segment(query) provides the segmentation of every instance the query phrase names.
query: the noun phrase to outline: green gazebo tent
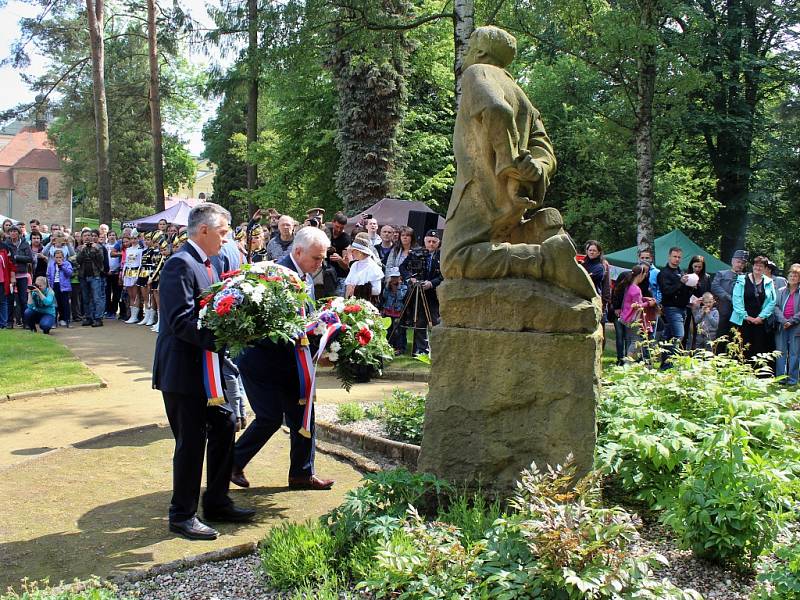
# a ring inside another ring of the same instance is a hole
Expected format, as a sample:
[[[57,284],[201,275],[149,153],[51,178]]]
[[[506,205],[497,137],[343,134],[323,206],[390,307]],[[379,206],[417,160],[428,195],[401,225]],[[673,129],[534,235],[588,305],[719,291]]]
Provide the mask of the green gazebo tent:
[[[692,256],[701,254],[706,260],[706,273],[713,274],[724,269],[730,269],[730,266],[726,264],[696,244],[681,231],[676,229],[654,240],[655,251],[655,265],[660,268],[666,263],[670,247],[680,247],[683,251],[683,258],[681,264],[681,269],[686,269]],[[637,246],[604,255],[606,259],[613,265],[618,267],[631,268],[638,262]]]

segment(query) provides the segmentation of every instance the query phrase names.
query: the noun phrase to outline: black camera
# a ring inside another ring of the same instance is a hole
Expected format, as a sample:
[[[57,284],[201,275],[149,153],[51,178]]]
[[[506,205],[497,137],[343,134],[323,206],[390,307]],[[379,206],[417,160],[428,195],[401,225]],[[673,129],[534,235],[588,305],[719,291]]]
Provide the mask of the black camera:
[[[427,260],[429,253],[424,247],[416,247],[411,249],[407,258],[408,271],[410,272],[413,277],[417,277],[425,271]]]

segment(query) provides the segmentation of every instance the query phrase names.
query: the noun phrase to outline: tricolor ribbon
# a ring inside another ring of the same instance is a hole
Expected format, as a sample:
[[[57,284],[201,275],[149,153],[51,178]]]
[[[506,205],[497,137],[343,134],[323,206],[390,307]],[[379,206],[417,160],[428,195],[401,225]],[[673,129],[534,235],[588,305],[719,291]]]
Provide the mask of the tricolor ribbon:
[[[206,393],[208,406],[219,406],[225,404],[224,392],[223,392],[220,362],[218,354],[210,351],[204,351],[203,362],[203,371],[204,385]]]
[[[341,330],[342,325],[336,313],[330,313],[336,319],[328,318],[330,322],[318,320],[308,324],[306,328],[306,332],[296,344],[296,355],[300,385],[300,396],[299,403],[305,406],[301,427],[298,433],[310,439],[311,433],[312,418],[316,379],[316,365],[333,337]],[[308,344],[307,334],[317,329],[321,324],[326,326],[320,340],[318,352],[312,359]]]

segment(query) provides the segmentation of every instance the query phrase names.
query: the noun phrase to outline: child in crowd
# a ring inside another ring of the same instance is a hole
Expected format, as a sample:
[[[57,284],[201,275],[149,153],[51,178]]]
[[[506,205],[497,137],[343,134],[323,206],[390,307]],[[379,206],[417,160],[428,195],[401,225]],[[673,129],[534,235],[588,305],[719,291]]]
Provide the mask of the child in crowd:
[[[345,298],[356,297],[368,300],[377,305],[381,292],[381,288],[384,275],[382,268],[375,261],[369,239],[367,234],[358,234],[350,246],[350,250],[353,261],[350,265],[350,270],[345,281]]]
[[[64,327],[69,327],[71,313],[70,304],[70,297],[72,289],[71,282],[71,278],[73,274],[73,269],[72,265],[66,258],[64,252],[61,248],[56,248],[53,255],[53,259],[48,262],[47,278],[55,296],[58,310],[58,325]]]
[[[396,354],[400,355],[404,353],[406,349],[406,330],[399,323],[407,292],[407,284],[402,281],[401,275],[398,267],[391,267],[387,269],[386,274],[388,281],[383,293],[383,300],[382,315],[391,318],[392,324],[390,328],[391,334],[389,341],[394,349]]]
[[[698,328],[696,340],[696,349],[711,349],[711,342],[716,339],[719,320],[719,315],[718,311],[715,307],[715,298],[711,292],[705,292],[701,298],[701,302],[692,309],[695,322]]]

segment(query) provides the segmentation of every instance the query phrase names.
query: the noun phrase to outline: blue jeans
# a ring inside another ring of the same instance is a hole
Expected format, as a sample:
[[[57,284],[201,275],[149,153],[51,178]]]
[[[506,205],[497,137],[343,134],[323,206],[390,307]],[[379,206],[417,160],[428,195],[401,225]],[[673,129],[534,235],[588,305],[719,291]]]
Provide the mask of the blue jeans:
[[[786,383],[793,385],[797,384],[800,377],[800,336],[796,335],[796,328],[800,326],[796,326],[787,330],[779,329],[775,335],[776,349],[781,352],[776,361],[776,376],[787,375]]]
[[[49,314],[43,313],[27,308],[24,313],[23,319],[26,327],[35,332],[37,323],[44,333],[48,334],[55,324],[55,317]]]
[[[104,277],[86,277],[81,282],[81,290],[84,309],[84,318],[95,321],[102,320],[105,312],[105,300]]]
[[[684,326],[686,315],[686,309],[669,306],[663,306],[662,313],[664,324],[664,341],[670,345],[662,355],[662,369],[668,368],[670,365],[669,357],[675,352],[676,346],[680,345],[682,339],[684,335]]]
[[[8,309],[12,299],[10,295],[7,296],[4,291],[0,283],[0,329],[5,328],[8,321]],[[12,317],[13,320],[13,314]]]

